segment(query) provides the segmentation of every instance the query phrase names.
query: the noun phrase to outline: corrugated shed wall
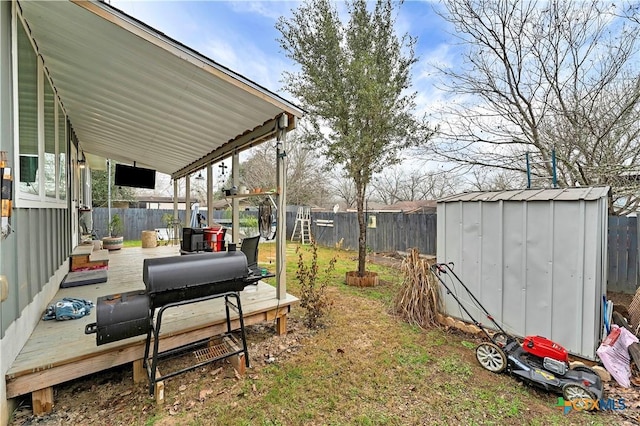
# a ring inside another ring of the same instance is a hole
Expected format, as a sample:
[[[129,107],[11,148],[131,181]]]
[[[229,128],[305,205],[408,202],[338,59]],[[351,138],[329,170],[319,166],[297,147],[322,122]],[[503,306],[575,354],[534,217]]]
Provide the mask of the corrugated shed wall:
[[[512,333],[520,336],[539,334],[557,341],[573,353],[588,358],[594,358],[600,336],[602,315],[601,298],[606,291],[606,277],[607,221],[606,198],[594,201],[577,200],[573,201],[458,201],[438,203],[438,243],[437,250],[439,262],[454,262],[456,272],[491,314]],[[446,299],[446,310],[451,315],[463,318],[463,312],[449,295]],[[473,308],[469,299],[465,298],[465,305],[480,322],[487,323],[486,318]],[[457,294],[462,297],[464,289],[458,288]]]

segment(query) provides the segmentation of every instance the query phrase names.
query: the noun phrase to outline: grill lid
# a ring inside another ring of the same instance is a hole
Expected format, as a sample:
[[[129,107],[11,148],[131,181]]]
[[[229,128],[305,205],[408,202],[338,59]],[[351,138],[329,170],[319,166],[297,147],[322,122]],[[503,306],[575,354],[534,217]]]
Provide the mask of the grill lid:
[[[233,251],[229,252],[216,252],[157,258],[145,259],[143,265],[143,280],[149,295],[175,290],[201,286],[229,281],[243,281],[249,274],[246,257],[241,251]]]

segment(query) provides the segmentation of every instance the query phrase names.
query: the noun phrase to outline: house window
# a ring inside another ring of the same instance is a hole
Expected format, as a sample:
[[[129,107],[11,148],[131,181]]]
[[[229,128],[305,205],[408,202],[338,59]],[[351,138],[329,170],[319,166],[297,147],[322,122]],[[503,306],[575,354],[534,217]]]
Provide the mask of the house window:
[[[45,77],[44,86],[44,168],[43,166],[45,196],[48,198],[56,198],[57,155],[56,154],[56,122],[55,118],[56,102],[54,92],[48,80]]]
[[[64,112],[60,103],[56,103],[57,107],[57,135],[58,157],[58,198],[61,200],[66,200],[67,188],[67,150],[66,127],[66,118]]]
[[[18,179],[18,195],[16,205],[34,207],[55,204],[65,208],[67,196],[67,144],[66,117],[52,85],[47,75],[41,59],[39,59],[21,20],[18,20],[17,31],[17,70],[19,138],[18,137],[19,166],[17,171]]]
[[[19,151],[20,155],[19,166],[19,190],[22,195],[39,196],[39,188],[37,176],[39,167],[38,122],[38,69],[37,58],[27,35],[22,25],[18,25],[18,35],[17,39],[18,53],[18,86],[19,108]]]

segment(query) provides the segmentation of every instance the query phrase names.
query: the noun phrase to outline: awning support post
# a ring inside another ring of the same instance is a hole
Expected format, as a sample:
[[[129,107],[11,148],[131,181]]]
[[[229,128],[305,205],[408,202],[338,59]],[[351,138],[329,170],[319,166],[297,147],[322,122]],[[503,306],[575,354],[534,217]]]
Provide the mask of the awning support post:
[[[240,242],[239,233],[240,224],[239,221],[239,198],[235,197],[232,200],[232,236],[233,242],[237,244]],[[231,172],[232,182],[232,187],[238,188],[239,184],[239,174],[240,166],[239,157],[239,153],[236,149],[232,156],[232,168]]]
[[[207,218],[207,225],[210,226],[213,224],[213,175],[212,162],[207,165],[207,214],[206,220]]]
[[[191,211],[190,190],[191,184],[190,186],[191,173],[184,177],[185,181],[185,217],[183,227],[190,227]]]
[[[276,183],[278,195],[277,208],[276,243],[276,295],[278,299],[286,299],[286,270],[285,266],[286,260],[286,176],[285,172],[286,168],[286,133],[288,126],[288,116],[283,113],[280,117],[277,123],[276,140],[277,138],[276,151]]]

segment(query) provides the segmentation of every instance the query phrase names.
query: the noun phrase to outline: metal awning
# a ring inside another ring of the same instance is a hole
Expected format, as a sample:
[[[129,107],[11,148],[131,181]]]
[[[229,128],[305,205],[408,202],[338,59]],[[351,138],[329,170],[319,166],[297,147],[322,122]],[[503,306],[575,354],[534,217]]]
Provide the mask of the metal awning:
[[[180,178],[205,166],[274,136],[279,116],[288,115],[288,131],[295,126],[295,120],[304,114],[301,109],[275,94],[209,59],[107,4],[93,1],[19,1],[19,6],[69,118],[83,151],[92,155],[149,168]]]

